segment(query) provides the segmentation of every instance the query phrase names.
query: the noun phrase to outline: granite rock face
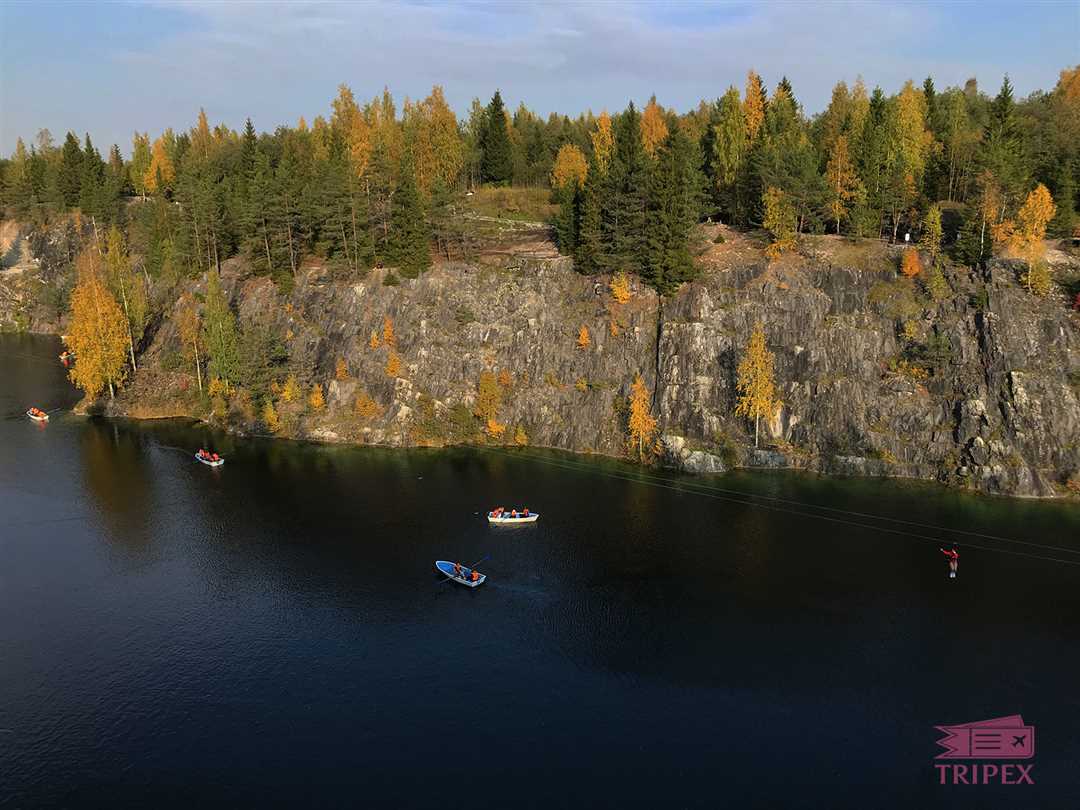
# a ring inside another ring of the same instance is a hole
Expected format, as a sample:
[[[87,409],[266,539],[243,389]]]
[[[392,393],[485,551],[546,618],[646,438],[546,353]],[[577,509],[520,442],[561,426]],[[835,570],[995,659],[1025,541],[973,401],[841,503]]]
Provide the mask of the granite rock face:
[[[438,444],[473,436],[483,427],[472,415],[482,372],[495,372],[503,392],[498,418],[506,444],[523,434],[530,445],[613,455],[625,455],[629,387],[639,372],[649,388],[658,425],[656,451],[663,463],[693,472],[718,472],[732,466],[797,467],[831,473],[937,479],[992,492],[1051,497],[1080,467],[1080,321],[1059,296],[1036,298],[1019,284],[1020,265],[997,259],[985,270],[947,269],[948,292],[936,300],[896,274],[897,254],[877,242],[860,245],[823,237],[806,239],[805,254],[768,263],[757,248],[705,267],[700,279],[663,300],[636,282],[629,303],[614,303],[605,277],[582,277],[567,258],[512,256],[496,263],[443,263],[417,279],[384,286],[387,270],[372,270],[362,278],[343,278],[315,262],[305,264],[289,297],[235,259],[224,263],[221,276],[243,326],[264,327],[284,338],[302,385],[323,384],[328,407],[299,416],[289,433],[303,437],[393,445]],[[734,417],[736,366],[755,322],[762,322],[775,359],[780,408],[760,424],[761,448],[755,451],[753,424]],[[170,308],[146,338],[140,371],[113,411],[130,413],[147,388],[138,378],[154,374],[155,389],[174,381],[180,347]],[[361,394],[376,404],[375,413],[359,418],[353,406]],[[384,345],[385,319],[392,321],[396,345]],[[334,379],[339,358],[347,363],[347,379]],[[189,282],[190,292],[205,292],[205,277]],[[387,372],[391,353],[401,361],[396,374]],[[583,325],[589,340],[578,343]]]

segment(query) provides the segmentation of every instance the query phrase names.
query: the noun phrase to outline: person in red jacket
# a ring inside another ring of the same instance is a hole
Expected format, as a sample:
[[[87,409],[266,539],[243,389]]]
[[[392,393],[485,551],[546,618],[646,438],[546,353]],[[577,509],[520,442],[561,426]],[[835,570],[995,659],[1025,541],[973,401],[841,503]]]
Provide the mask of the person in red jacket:
[[[945,556],[948,562],[950,573],[950,579],[957,575],[959,554],[955,544],[950,550],[942,549],[944,548],[939,549]]]
[[[473,570],[471,574],[471,579],[473,582],[477,582],[479,578],[479,573],[475,570]]]

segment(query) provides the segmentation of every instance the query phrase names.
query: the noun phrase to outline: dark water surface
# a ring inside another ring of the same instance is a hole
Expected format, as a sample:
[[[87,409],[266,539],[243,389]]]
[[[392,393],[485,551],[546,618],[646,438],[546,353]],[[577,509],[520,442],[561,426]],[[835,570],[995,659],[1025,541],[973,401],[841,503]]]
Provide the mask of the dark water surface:
[[[1079,807],[1080,803],[1080,564],[1080,543],[1080,509],[1076,505],[982,498],[917,484],[742,473],[706,479],[647,473],[614,462],[530,451],[526,455],[478,450],[395,451],[235,439],[190,424],[90,420],[58,410],[45,427],[24,418],[25,407],[61,408],[74,402],[52,339],[0,337],[0,803],[16,807],[381,806]],[[1014,714],[1038,729],[1032,786],[938,785],[936,726]],[[432,561],[484,557],[489,582],[474,592],[438,581]],[[762,499],[750,504],[715,487],[1043,544],[1023,545]],[[492,530],[481,512],[495,503],[525,505],[543,514],[536,526]],[[947,580],[937,538],[961,540],[960,578]],[[190,454],[206,443],[229,457],[220,471],[197,464]]]

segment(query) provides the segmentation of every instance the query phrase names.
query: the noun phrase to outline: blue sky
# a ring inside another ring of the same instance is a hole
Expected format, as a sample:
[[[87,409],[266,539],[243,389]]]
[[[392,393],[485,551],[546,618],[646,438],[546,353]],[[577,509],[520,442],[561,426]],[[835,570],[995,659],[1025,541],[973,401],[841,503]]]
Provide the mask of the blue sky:
[[[722,94],[730,83],[741,87],[751,66],[772,86],[785,73],[809,114],[823,108],[836,81],[861,76],[893,93],[906,79],[932,75],[939,89],[976,76],[982,89],[995,91],[1007,71],[1020,95],[1054,86],[1060,69],[1080,62],[1080,0],[999,3],[811,2],[646,3],[621,1],[565,3],[313,2],[16,2],[0,0],[0,152],[11,153],[18,135],[29,141],[39,128],[48,127],[58,142],[67,129],[89,134],[100,148],[117,141],[127,155],[133,130],[189,129],[202,106],[212,121],[239,128],[249,114],[260,131],[326,113],[339,82],[350,84],[359,99],[374,97],[387,84],[398,101],[425,96],[438,83],[455,109],[463,114],[474,95],[486,101],[497,86],[512,108],[522,101],[539,113],[616,110],[655,93],[662,104],[683,111]]]

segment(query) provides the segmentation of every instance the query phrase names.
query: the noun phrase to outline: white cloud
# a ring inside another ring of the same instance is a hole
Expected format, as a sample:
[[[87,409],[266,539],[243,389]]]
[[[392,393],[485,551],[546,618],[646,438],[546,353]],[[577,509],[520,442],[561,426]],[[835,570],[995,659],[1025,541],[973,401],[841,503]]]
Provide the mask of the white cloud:
[[[399,100],[426,95],[433,83],[443,85],[450,103],[463,113],[474,95],[486,99],[497,86],[512,106],[523,100],[540,114],[622,108],[631,97],[639,103],[655,92],[662,104],[685,110],[722,94],[730,83],[741,87],[751,66],[771,85],[786,74],[809,113],[823,107],[836,80],[862,77],[892,93],[907,79],[933,75],[940,88],[977,74],[985,88],[995,88],[1007,70],[1021,93],[1052,85],[1058,70],[1076,57],[1077,23],[1070,27],[1014,8],[1015,24],[1002,25],[970,44],[956,35],[958,8],[946,5],[890,3],[785,3],[663,6],[624,2],[449,4],[369,1],[355,3],[319,2],[252,3],[210,2],[158,3],[171,21],[183,20],[177,31],[152,38],[130,38],[86,69],[115,91],[95,106],[56,103],[56,110],[85,114],[86,119],[47,123],[56,131],[72,127],[126,143],[132,130],[190,126],[202,105],[212,120],[239,127],[249,114],[261,130],[327,111],[337,84],[347,82],[361,99],[373,97],[387,84]],[[1038,50],[1006,47],[1024,26],[1038,34]],[[5,122],[0,146],[9,150],[15,138]],[[21,114],[34,109],[37,102],[29,97],[14,105]]]

